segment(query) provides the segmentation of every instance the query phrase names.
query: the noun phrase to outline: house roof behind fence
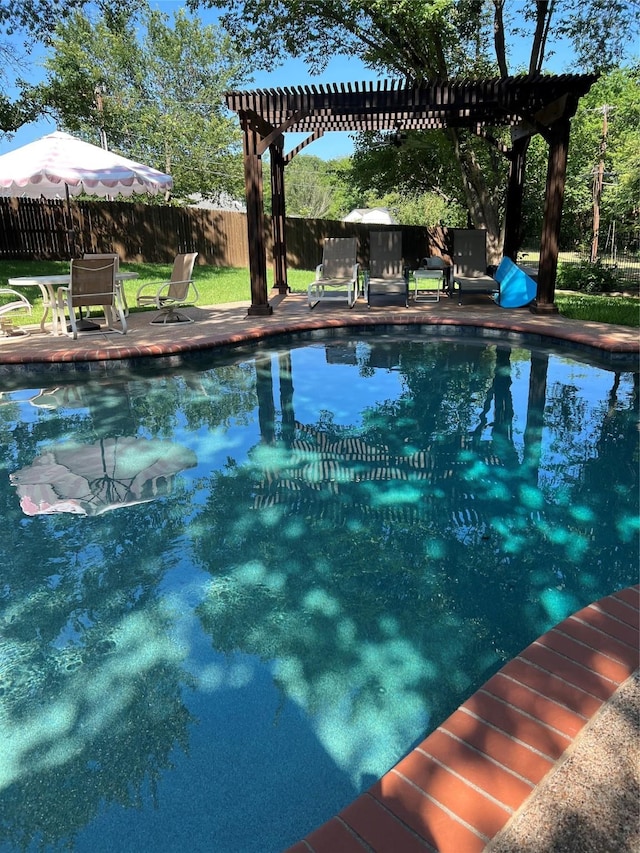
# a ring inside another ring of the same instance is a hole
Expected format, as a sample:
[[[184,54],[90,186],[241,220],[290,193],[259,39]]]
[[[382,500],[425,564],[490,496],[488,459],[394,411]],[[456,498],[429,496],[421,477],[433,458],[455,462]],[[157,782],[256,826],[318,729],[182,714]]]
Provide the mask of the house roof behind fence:
[[[228,107],[246,118],[264,138],[269,131],[321,133],[332,131],[402,131],[484,126],[492,127],[526,125],[529,133],[539,132],[560,118],[569,118],[574,114],[580,97],[588,92],[598,75],[545,75],[537,74],[477,80],[440,80],[415,83],[404,81],[386,81],[302,86],[227,92],[225,96]]]

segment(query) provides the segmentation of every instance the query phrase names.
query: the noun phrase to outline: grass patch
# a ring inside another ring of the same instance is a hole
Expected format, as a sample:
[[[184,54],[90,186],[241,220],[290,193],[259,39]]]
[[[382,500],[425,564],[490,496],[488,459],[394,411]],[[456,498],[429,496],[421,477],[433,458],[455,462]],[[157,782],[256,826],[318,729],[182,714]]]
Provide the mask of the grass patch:
[[[622,325],[632,327],[640,327],[640,299],[632,297],[617,297],[611,296],[556,292],[555,300],[561,314],[567,318]]]
[[[640,327],[640,300],[630,297],[621,297],[582,294],[571,292],[556,292],[556,302],[561,314],[570,318],[616,324],[633,327]],[[200,296],[199,305],[214,305],[232,302],[249,302],[251,297],[249,271],[245,268],[231,268],[208,266],[195,266],[194,279]],[[0,286],[6,286],[9,277],[53,274],[62,274],[69,271],[69,263],[64,261],[8,261],[0,261]],[[166,281],[170,276],[172,264],[123,264],[121,269],[138,273],[138,279],[125,282],[125,291],[128,304],[132,313],[142,310],[135,307],[137,289],[144,283]],[[33,305],[32,316],[17,314],[13,317],[15,325],[39,323],[43,313],[40,289],[36,287],[21,289]],[[288,274],[289,286],[294,293],[305,293],[314,273],[310,271],[289,269]],[[271,268],[267,272],[268,286],[272,288],[273,274]]]

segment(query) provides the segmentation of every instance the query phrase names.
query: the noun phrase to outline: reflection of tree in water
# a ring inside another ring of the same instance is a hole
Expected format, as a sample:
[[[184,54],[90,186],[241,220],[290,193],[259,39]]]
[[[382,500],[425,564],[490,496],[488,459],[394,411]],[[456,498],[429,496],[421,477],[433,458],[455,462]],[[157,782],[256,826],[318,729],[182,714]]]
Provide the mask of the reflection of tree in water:
[[[524,633],[535,638],[552,619],[540,598],[551,590],[564,610],[636,580],[629,575],[635,543],[625,523],[637,497],[637,447],[633,409],[612,380],[612,394],[598,423],[585,424],[586,413],[565,400],[556,441],[563,457],[557,464],[541,439],[553,420],[545,359],[533,356],[524,447],[515,444],[510,350],[441,343],[429,348],[419,343],[391,350],[372,346],[369,363],[399,369],[404,393],[362,412],[362,427],[342,430],[328,418],[307,425],[296,421],[290,356],[279,358],[279,402],[266,359],[168,378],[143,378],[91,390],[89,407],[62,408],[53,419],[44,409],[33,423],[13,423],[12,406],[0,408],[0,429],[7,472],[31,463],[41,446],[70,436],[87,443],[106,435],[169,435],[177,424],[195,430],[249,421],[258,400],[262,440],[245,466],[232,463],[210,476],[206,505],[191,506],[189,494],[175,494],[166,502],[134,506],[96,518],[57,517],[25,519],[6,476],[0,478],[2,644],[0,648],[0,840],[19,846],[70,839],[95,816],[101,801],[137,805],[148,782],[153,789],[176,744],[186,749],[189,718],[180,698],[185,679],[157,594],[158,582],[184,553],[185,518],[197,512],[195,559],[213,575],[199,615],[217,650],[241,650],[276,662],[273,674],[284,695],[320,716],[335,702],[343,702],[343,725],[363,733],[352,749],[364,753],[380,737],[376,726],[391,693],[407,713],[398,723],[398,742],[405,743],[440,721],[505,659],[520,651]],[[592,493],[591,483],[610,483],[612,468],[623,465],[618,489]],[[591,456],[579,455],[586,425],[597,434]],[[31,533],[33,524],[46,530],[47,551],[44,556]],[[11,747],[19,764],[2,758]],[[607,579],[595,569],[599,561],[607,567]],[[565,504],[576,510],[567,522]]]
[[[187,751],[190,716],[181,698],[188,677],[182,667],[182,651],[174,645],[171,617],[163,612],[157,590],[159,582],[183,557],[182,541],[191,511],[190,493],[175,490],[161,501],[126,507],[92,518],[61,514],[25,519],[7,473],[28,465],[47,447],[57,447],[69,439],[89,445],[104,437],[170,434],[177,424],[186,422],[192,430],[246,420],[256,403],[253,365],[232,366],[174,377],[114,377],[47,388],[31,395],[35,418],[22,420],[18,403],[0,408],[4,476],[0,477],[0,507],[6,530],[0,541],[0,563],[3,567],[0,594],[0,842],[24,849],[32,843],[73,845],[73,837],[95,817],[102,803],[116,803],[136,808],[171,764],[171,752],[177,746]],[[34,526],[40,529],[42,536],[33,536]]]
[[[120,709],[110,708],[106,714],[95,705],[109,702],[100,689],[109,666],[106,655],[100,669],[95,669],[96,655],[75,678],[64,678],[57,687],[67,694],[77,692],[86,696],[86,701],[73,708],[67,698],[62,709],[52,697],[53,691],[43,691],[36,699],[38,710],[20,723],[20,736],[14,735],[14,740],[23,739],[34,732],[34,745],[19,764],[20,780],[7,786],[0,795],[2,842],[9,842],[17,848],[25,848],[35,840],[43,846],[61,842],[72,845],[74,836],[96,816],[101,805],[115,802],[125,807],[140,807],[144,791],[154,792],[163,772],[172,767],[171,755],[176,746],[187,751],[189,715],[182,701],[178,662],[170,658],[146,669],[125,686],[106,679],[106,686],[117,690],[122,702]],[[74,714],[74,726],[67,731],[64,718],[61,732],[52,716],[57,712]],[[43,724],[57,732],[53,742],[43,744],[37,735]],[[114,654],[123,650],[114,648]]]
[[[0,717],[0,828],[4,839],[20,847],[39,837],[45,844],[71,838],[95,816],[102,802],[117,802],[126,806],[138,804],[145,785],[154,786],[162,770],[170,767],[170,755],[176,744],[186,750],[189,716],[180,696],[185,680],[179,653],[169,635],[169,623],[156,602],[156,586],[172,563],[166,552],[166,535],[172,540],[180,536],[188,506],[183,495],[173,517],[167,520],[152,503],[125,509],[126,520],[118,522],[116,513],[96,519],[68,517],[37,518],[32,523],[49,527],[50,552],[36,561],[20,549],[20,536],[3,542],[0,551],[12,546],[11,555],[3,554],[3,636],[0,675],[1,710]],[[69,565],[68,554],[75,554],[75,562]]]
[[[182,370],[179,376],[158,377],[151,381],[139,380],[131,383],[134,412],[139,425],[150,430],[153,434],[170,436],[183,418],[189,429],[195,430],[201,427],[217,428],[230,426],[230,422],[245,423],[256,405],[254,367],[252,363],[243,363],[201,371]]]
[[[185,679],[179,653],[169,635],[170,622],[158,605],[157,583],[179,558],[166,544],[181,538],[190,508],[189,494],[175,492],[163,502],[132,506],[96,518],[56,515],[25,520],[6,472],[0,479],[0,505],[7,528],[0,541],[2,642],[0,648],[0,842],[23,848],[34,842],[44,845],[67,842],[96,815],[102,802],[139,805],[143,790],[154,789],[162,771],[171,766],[170,755],[176,744],[186,750],[189,715],[181,698]],[[88,383],[40,392],[34,405],[42,407],[34,422],[10,423],[20,412],[7,413],[3,462],[8,471],[32,462],[39,449],[72,435],[78,440],[138,432],[127,384],[106,387]],[[43,536],[33,537],[33,526],[41,529]]]
[[[279,428],[272,403],[263,427],[263,443],[252,452],[252,465],[213,476],[198,551],[201,562],[214,576],[199,614],[217,649],[245,651],[280,661],[277,671],[282,688],[312,711],[350,690],[354,709],[362,699],[377,704],[388,685],[427,705],[437,723],[492,671],[556,621],[601,594],[632,582],[633,544],[609,540],[605,548],[617,553],[611,574],[596,571],[604,552],[591,548],[593,520],[578,512],[567,515],[565,503],[546,492],[540,473],[547,359],[532,358],[524,448],[515,447],[513,431],[512,371],[509,348],[473,348],[449,343],[428,347],[409,345],[390,358],[402,373],[405,392],[364,412],[362,428],[338,428],[327,417],[315,424],[291,423],[292,403],[280,406],[288,425]],[[575,419],[558,428],[566,459],[582,459],[583,438]],[[599,495],[583,494],[580,498],[599,512]],[[582,428],[607,429],[584,422],[585,412],[577,418]],[[570,473],[566,489],[576,494]]]
[[[584,463],[584,472],[578,483],[573,503],[577,507],[589,507],[586,522],[592,550],[598,553],[600,564],[606,565],[608,574],[618,587],[625,583],[627,554],[633,547],[637,549],[640,526],[638,515],[638,495],[640,491],[640,436],[638,430],[639,373],[634,373],[631,405],[625,408],[618,398],[620,373],[614,375],[596,444],[596,453]],[[599,517],[610,518],[615,535],[605,525],[593,523]]]

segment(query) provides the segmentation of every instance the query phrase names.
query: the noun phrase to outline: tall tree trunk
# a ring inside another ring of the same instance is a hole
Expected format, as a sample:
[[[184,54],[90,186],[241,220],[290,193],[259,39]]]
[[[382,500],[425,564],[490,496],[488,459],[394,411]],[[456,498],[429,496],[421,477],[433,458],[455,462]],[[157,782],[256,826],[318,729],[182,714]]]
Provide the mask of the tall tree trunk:
[[[455,155],[461,171],[466,201],[472,223],[475,228],[485,228],[487,232],[487,263],[492,264],[498,263],[502,253],[499,211],[488,190],[486,181],[481,168],[472,149],[461,145],[458,131],[453,128],[450,132],[453,143]]]

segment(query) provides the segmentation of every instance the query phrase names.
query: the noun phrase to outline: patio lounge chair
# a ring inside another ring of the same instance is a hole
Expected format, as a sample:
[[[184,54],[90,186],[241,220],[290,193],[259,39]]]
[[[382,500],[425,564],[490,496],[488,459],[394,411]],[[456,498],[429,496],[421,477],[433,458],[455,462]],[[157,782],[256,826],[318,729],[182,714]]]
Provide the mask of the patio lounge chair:
[[[359,295],[359,266],[357,260],[357,238],[326,238],[324,242],[322,263],[316,267],[316,279],[308,285],[308,302],[310,310],[323,300],[346,300],[351,309]]]
[[[368,306],[372,306],[372,297],[380,297],[383,302],[401,300],[408,308],[408,272],[405,268],[402,253],[402,231],[372,231],[370,235],[370,258],[369,269],[365,282]]]
[[[71,336],[77,340],[78,324],[75,313],[76,308],[95,306],[102,306],[108,329],[126,335],[127,328],[121,289],[115,278],[115,263],[113,258],[71,259],[69,286],[58,288],[58,300],[60,313],[63,318],[66,305],[68,310]],[[114,310],[120,322],[120,328],[115,326]]]
[[[1,334],[5,335],[26,334],[24,330],[15,329],[10,318],[7,316],[14,311],[24,311],[30,314],[32,310],[32,305],[24,295],[13,289],[9,288],[0,288],[0,330]],[[4,302],[7,297],[10,301]]]
[[[163,324],[193,322],[192,318],[183,313],[178,312],[177,308],[195,305],[199,297],[197,289],[193,280],[193,269],[198,252],[176,255],[170,280],[160,283],[145,283],[137,291],[136,302],[139,307],[154,306],[160,311],[150,323],[154,324]],[[142,293],[148,289],[153,291],[149,293]]]
[[[453,279],[453,289],[458,289],[458,300],[461,305],[463,293],[480,293],[493,294],[499,291],[499,283],[489,274],[486,256],[486,231],[481,229],[451,229],[453,233],[453,260],[454,264]]]

